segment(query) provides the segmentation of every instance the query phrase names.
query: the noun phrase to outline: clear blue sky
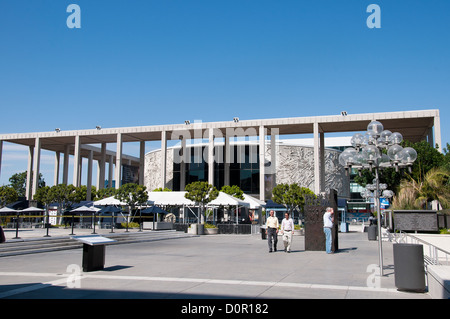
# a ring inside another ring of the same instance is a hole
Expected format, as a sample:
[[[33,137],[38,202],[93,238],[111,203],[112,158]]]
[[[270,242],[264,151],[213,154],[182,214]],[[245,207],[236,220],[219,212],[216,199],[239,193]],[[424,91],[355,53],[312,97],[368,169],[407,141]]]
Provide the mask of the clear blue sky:
[[[446,124],[450,117],[450,0],[397,0],[393,1],[333,0],[137,0],[130,1],[102,0],[0,0],[0,133],[63,130],[93,128],[97,125],[112,127],[182,123],[186,120],[219,121],[231,120],[235,116],[245,119],[310,116],[339,114],[343,110],[354,113],[433,109],[440,109],[444,144],[450,142],[450,131]],[[26,170],[26,161],[9,144],[5,145],[0,185],[7,184],[12,173]],[[368,29],[366,7],[373,2],[381,7],[381,29]],[[81,29],[69,29],[66,24],[68,4],[77,3],[81,9]],[[52,165],[53,156],[44,154],[43,165]],[[48,184],[52,184],[53,176],[43,168],[44,176]],[[17,166],[10,162],[17,156]]]

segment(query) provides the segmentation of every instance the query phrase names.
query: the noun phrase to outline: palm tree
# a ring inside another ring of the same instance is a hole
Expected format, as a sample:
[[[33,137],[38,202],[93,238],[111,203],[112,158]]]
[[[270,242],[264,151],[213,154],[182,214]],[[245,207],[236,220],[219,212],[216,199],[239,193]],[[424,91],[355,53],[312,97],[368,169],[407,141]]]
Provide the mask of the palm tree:
[[[428,202],[436,200],[445,209],[450,208],[450,170],[440,167],[431,169],[424,177],[423,180],[417,181],[411,177],[407,180],[402,180],[399,193],[394,199],[393,202],[394,209],[414,209],[427,208]]]

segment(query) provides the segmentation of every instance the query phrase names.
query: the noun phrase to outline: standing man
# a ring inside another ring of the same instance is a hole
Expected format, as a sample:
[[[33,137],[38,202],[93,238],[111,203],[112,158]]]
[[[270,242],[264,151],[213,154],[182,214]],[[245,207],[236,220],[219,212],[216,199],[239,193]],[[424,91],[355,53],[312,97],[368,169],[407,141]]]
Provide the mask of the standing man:
[[[285,249],[284,248],[285,252],[290,253],[291,251],[291,247],[292,239],[294,228],[294,223],[292,218],[289,218],[289,213],[285,213],[285,220],[284,218],[281,224],[281,231],[283,236],[283,240]]]
[[[273,241],[273,251],[277,252],[277,246],[278,238],[277,238],[279,222],[277,217],[274,217],[274,212],[275,211],[271,210],[270,215],[267,219],[266,226],[266,233],[268,237],[269,253],[273,252],[272,251],[272,239]]]
[[[330,207],[329,206],[326,210],[325,214],[323,216],[324,226],[324,230],[326,241],[326,253],[331,255],[332,251],[332,229],[334,222],[334,209]]]

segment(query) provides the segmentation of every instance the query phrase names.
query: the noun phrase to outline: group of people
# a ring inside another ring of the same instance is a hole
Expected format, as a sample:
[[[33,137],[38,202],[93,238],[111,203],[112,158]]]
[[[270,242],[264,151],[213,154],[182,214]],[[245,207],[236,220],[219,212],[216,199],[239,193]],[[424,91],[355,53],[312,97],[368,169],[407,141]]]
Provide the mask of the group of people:
[[[292,240],[294,229],[294,223],[292,218],[290,218],[289,213],[285,212],[285,217],[281,223],[281,227],[279,227],[279,223],[278,218],[274,215],[274,211],[270,210],[270,215],[267,219],[266,224],[266,234],[268,238],[269,253],[275,252],[277,251],[278,235],[279,230],[282,235],[284,246],[284,251],[290,254],[291,250]],[[333,253],[332,250],[332,229],[334,222],[334,209],[329,206],[323,216],[323,221],[324,223],[323,228],[325,236],[326,244],[326,253],[329,254]]]

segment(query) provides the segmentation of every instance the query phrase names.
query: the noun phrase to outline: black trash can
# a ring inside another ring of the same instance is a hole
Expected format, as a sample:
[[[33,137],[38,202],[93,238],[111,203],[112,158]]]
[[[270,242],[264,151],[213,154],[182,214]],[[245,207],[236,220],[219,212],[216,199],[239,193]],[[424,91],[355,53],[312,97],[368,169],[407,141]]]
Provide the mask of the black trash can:
[[[377,240],[377,234],[378,230],[376,225],[370,225],[368,229],[368,239],[369,241],[373,241]]]
[[[260,230],[262,240],[266,240],[267,238],[266,229],[265,227],[261,227]]]
[[[423,245],[415,244],[393,244],[394,261],[395,285],[398,290],[416,292],[425,292],[426,288],[425,281],[425,273],[423,249]]]

